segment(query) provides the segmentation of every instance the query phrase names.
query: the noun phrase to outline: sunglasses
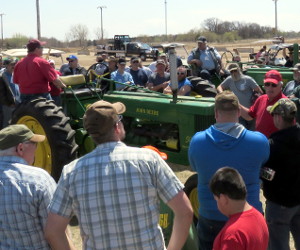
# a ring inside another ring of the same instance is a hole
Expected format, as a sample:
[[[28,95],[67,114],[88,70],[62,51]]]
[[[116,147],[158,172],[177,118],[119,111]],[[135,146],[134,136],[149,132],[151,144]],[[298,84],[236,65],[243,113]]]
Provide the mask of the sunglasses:
[[[74,62],[74,60],[69,60],[69,62]]]
[[[265,88],[266,87],[270,87],[270,86],[274,88],[275,88],[279,85],[278,84],[270,83],[264,83]]]
[[[132,63],[139,63],[139,61],[132,61]]]
[[[123,120],[123,115],[118,115],[118,119],[116,123],[114,124],[116,125],[121,122],[122,118]]]
[[[231,70],[230,73],[234,73],[238,72],[238,70]]]
[[[185,75],[185,73],[183,72],[177,72],[177,75]]]

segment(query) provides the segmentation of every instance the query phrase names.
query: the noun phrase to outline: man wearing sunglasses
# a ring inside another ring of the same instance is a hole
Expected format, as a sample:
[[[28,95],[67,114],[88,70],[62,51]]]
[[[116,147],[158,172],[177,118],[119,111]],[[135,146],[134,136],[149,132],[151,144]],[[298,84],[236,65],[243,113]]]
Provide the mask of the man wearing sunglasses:
[[[233,63],[228,66],[228,71],[230,72],[230,76],[225,79],[217,88],[218,93],[222,93],[225,90],[229,90],[233,92],[238,98],[240,103],[245,107],[249,108],[251,105],[251,99],[254,91],[258,92],[260,95],[264,93],[263,92],[256,82],[252,77],[244,75],[241,71],[239,65],[235,63]],[[240,117],[239,119],[239,123],[243,124],[247,129],[254,130],[255,128],[255,122],[254,120],[250,121],[248,121]]]
[[[122,141],[125,137],[125,132],[121,114],[127,110],[122,102],[110,103],[102,100],[94,103],[86,110],[83,120],[85,128],[97,146],[94,150],[64,167],[56,192],[49,207],[50,211],[45,231],[45,235],[53,249],[66,249],[62,246],[68,242],[64,232],[73,214],[77,216],[83,241],[83,249],[165,249],[162,232],[159,226],[159,197],[175,212],[174,223],[171,239],[169,243],[169,249],[181,249],[186,240],[192,220],[192,207],[183,190],[183,186],[171,169],[157,153],[149,149],[130,147],[126,146]]]
[[[87,72],[87,70],[83,67],[79,65],[78,57],[74,55],[71,55],[65,59],[68,61],[68,67],[64,68],[62,74],[63,76],[72,75],[76,75],[81,74],[85,76],[86,76]]]
[[[276,70],[269,70],[265,75],[264,82],[264,86],[266,94],[260,96],[250,108],[247,108],[241,105],[241,116],[245,119],[249,121],[256,118],[255,126],[256,130],[262,133],[267,137],[268,137],[274,132],[278,130],[275,126],[271,114],[267,111],[267,107],[276,103],[279,99],[283,98],[287,98],[282,92],[282,87],[283,83],[281,74]]]
[[[192,85],[190,81],[186,78],[187,76],[187,71],[185,67],[180,67],[177,69],[178,85],[178,95],[186,96],[190,95],[191,89],[192,89]],[[172,94],[171,83],[169,83],[169,85],[164,89],[163,93],[166,94]]]

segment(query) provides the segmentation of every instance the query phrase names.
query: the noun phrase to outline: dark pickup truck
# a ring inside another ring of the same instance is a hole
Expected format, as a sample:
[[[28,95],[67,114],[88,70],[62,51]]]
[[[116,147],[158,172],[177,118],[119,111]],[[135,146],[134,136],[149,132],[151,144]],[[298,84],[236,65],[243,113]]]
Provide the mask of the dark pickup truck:
[[[121,50],[115,50],[114,47],[110,46],[106,47],[109,49],[104,49],[103,46],[97,46],[95,55],[98,55],[104,53],[117,57],[127,57],[136,56],[140,57],[142,61],[146,61],[147,58],[151,58],[154,60],[156,60],[158,56],[159,52],[157,49],[153,48],[147,44],[146,43],[138,42],[129,42],[124,44],[125,49]]]

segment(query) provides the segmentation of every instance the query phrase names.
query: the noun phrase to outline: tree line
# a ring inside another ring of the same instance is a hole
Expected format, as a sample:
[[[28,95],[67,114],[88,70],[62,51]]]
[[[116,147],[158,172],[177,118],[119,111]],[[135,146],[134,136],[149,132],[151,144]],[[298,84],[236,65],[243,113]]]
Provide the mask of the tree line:
[[[201,24],[199,28],[192,29],[187,32],[179,34],[159,35],[149,36],[145,34],[135,37],[134,40],[138,40],[144,42],[152,44],[166,42],[166,41],[173,42],[194,42],[201,35],[206,36],[209,42],[217,43],[232,42],[247,39],[264,39],[271,38],[275,36],[282,36],[286,38],[295,38],[300,37],[300,32],[290,31],[275,31],[271,26],[262,26],[256,23],[248,23],[236,21],[231,22],[227,21],[223,21],[217,18],[212,17],[204,20]],[[65,35],[65,40],[61,41],[53,37],[50,38],[44,37],[40,40],[47,41],[47,46],[56,48],[79,47],[95,46],[99,44],[105,44],[108,40],[101,41],[101,32],[99,26],[94,32],[95,39],[92,40],[88,38],[90,32],[87,25],[77,24],[70,27],[68,32]],[[4,39],[4,49],[19,48],[24,47],[30,38],[24,35],[18,33],[9,38]]]

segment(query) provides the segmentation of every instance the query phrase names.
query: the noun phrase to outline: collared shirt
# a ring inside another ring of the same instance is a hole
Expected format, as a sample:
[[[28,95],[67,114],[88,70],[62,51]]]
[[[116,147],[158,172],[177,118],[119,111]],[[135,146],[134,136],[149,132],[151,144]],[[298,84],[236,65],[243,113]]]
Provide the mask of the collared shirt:
[[[278,130],[275,126],[273,121],[273,117],[271,115],[267,110],[267,107],[275,104],[279,99],[284,98],[288,98],[283,94],[281,93],[271,101],[269,99],[267,95],[265,94],[259,97],[255,102],[249,109],[248,113],[251,117],[256,118],[256,125],[255,123],[256,130],[262,133],[267,137],[269,137],[272,133],[277,131]]]
[[[26,161],[19,157],[13,156],[1,156],[0,159],[0,249],[51,249],[44,238],[43,230],[48,214],[47,209],[56,187],[56,183],[53,179],[45,170],[27,165]]]
[[[202,63],[201,67],[202,69],[211,70],[215,69],[215,67],[216,67],[210,51],[208,50],[212,49],[214,51],[211,53],[214,53],[217,59],[220,60],[221,58],[220,54],[218,53],[216,49],[208,47],[204,50],[199,50],[200,58],[195,58],[197,59],[201,61]],[[195,52],[193,51],[189,54],[188,59],[188,61],[191,61],[194,57]]]
[[[117,70],[111,73],[111,79],[118,82],[123,83],[131,82],[130,83],[131,85],[135,85],[134,81],[130,73],[129,73],[125,71],[124,72],[123,74],[120,74],[118,70]],[[126,87],[125,86],[125,85],[120,84],[116,83],[116,90],[120,90]]]
[[[61,216],[70,218],[75,212],[79,222],[84,249],[165,249],[162,232],[159,226],[159,197],[166,203],[182,190],[183,186],[173,172],[157,153],[148,149],[129,147],[121,142],[109,142],[97,146],[95,150],[79,159],[72,162],[64,167],[58,186],[50,206],[50,211]]]
[[[49,83],[54,81],[57,77],[55,69],[50,66],[49,62],[42,58],[34,54],[28,54],[27,56],[17,63],[14,69],[13,82],[19,84],[20,92],[22,94],[36,94],[47,93],[50,91],[50,87]]]

